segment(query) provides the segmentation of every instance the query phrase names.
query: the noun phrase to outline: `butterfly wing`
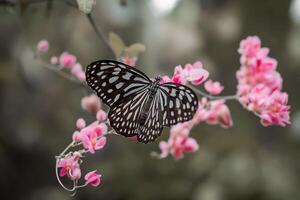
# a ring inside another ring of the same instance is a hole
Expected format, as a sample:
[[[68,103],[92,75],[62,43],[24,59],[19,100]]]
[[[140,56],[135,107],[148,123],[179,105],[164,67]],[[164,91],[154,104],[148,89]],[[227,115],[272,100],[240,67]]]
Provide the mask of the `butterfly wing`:
[[[198,100],[196,94],[188,87],[180,84],[170,83],[165,83],[159,86],[159,90],[161,106],[160,108],[163,122],[163,126],[169,126],[174,125],[180,122],[188,121],[192,119],[198,107]]]
[[[149,96],[149,90],[146,88],[141,91],[137,93],[134,97],[130,97],[116,103],[110,110],[108,116],[109,121],[111,126],[116,132],[117,133],[127,137],[135,136],[137,134],[136,130],[138,126],[138,120],[143,107],[145,104]]]
[[[146,88],[150,84],[150,79],[142,72],[130,66],[117,61],[109,60],[102,60],[91,63],[86,69],[86,79],[89,86],[94,90],[104,103],[111,107],[114,103],[125,98],[127,99],[130,96],[134,96],[140,91]]]
[[[160,100],[159,93],[157,93],[153,99],[150,106],[148,114],[146,120],[144,124],[138,127],[138,133],[137,135],[138,141],[145,143],[147,143],[151,141],[153,141],[158,137],[160,136],[163,129],[163,123],[162,116],[160,110]]]

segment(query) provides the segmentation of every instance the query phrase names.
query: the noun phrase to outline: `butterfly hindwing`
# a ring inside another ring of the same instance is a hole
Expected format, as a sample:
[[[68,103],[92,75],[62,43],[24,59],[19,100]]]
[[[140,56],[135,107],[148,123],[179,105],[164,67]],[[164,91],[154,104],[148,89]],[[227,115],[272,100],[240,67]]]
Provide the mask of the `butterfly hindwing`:
[[[142,90],[149,85],[150,79],[142,72],[132,67],[122,63],[116,61],[106,60],[102,60],[91,63],[86,69],[86,79],[89,86],[94,90],[104,103],[111,107],[114,103],[127,97],[135,94]]]
[[[139,141],[145,143],[149,143],[147,142],[153,141],[158,137],[160,136],[163,129],[163,125],[162,116],[160,111],[160,107],[159,94],[157,93],[151,103],[150,107],[145,123],[138,128],[139,131],[138,138]]]
[[[163,83],[159,88],[161,107],[162,116],[163,120],[163,125],[166,126],[174,125],[180,122],[188,121],[192,119],[198,107],[198,100],[196,94],[188,87],[180,84],[170,83]]]
[[[109,121],[111,126],[117,133],[122,135],[126,137],[130,137],[136,135],[136,130],[138,126],[138,119],[139,119],[142,108],[144,106],[149,95],[149,93],[147,89],[145,89],[140,92],[136,94],[135,95],[134,97],[125,99],[124,100],[117,103],[110,110],[108,116]]]

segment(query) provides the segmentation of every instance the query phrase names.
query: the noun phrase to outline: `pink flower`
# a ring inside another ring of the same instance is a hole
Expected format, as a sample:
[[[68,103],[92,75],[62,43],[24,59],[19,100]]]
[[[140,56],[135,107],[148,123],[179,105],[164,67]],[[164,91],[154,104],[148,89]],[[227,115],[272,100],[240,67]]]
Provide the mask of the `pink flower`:
[[[106,142],[106,137],[102,137],[98,138],[98,136],[96,132],[91,130],[88,130],[87,134],[85,134],[82,136],[82,140],[84,148],[88,150],[90,153],[94,154],[95,152],[95,150],[99,150],[103,148],[105,146]]]
[[[93,171],[92,171],[86,174],[85,177],[86,183],[87,183],[95,187],[99,185],[101,182],[101,176],[102,176],[101,174],[97,174],[97,171],[95,170]]]
[[[205,89],[210,93],[214,95],[218,95],[219,94],[223,91],[224,87],[218,82],[214,82],[210,79],[211,80],[206,81],[204,85]]]
[[[176,83],[182,84],[186,84],[186,80],[185,78],[184,71],[180,65],[178,66],[176,66],[175,69],[173,76],[171,79],[171,82]]]
[[[63,159],[58,162],[58,167],[61,168],[59,174],[62,177],[66,175],[72,180],[76,180],[80,179],[81,175],[81,172],[78,161],[79,157],[78,159],[77,153],[76,156],[73,156],[66,158]]]
[[[99,110],[96,115],[96,117],[98,121],[102,121],[106,120],[107,116],[106,112],[102,111],[104,110]]]
[[[121,58],[121,62],[122,62],[130,66],[134,66],[133,67],[136,65],[137,57],[131,57],[127,54],[126,54],[122,57]]]
[[[167,157],[169,153],[169,147],[168,143],[164,141],[160,141],[159,143],[159,147],[161,151],[160,157],[163,158]]]
[[[287,105],[288,100],[288,96],[287,93],[283,93],[275,90],[267,100],[266,105],[267,106],[265,110],[261,113],[261,122],[264,126],[277,125],[285,127],[287,125],[285,124],[290,124],[289,117],[289,112],[290,106]]]
[[[49,49],[49,42],[47,40],[43,39],[44,40],[39,41],[37,45],[37,52],[42,53],[46,53]]]
[[[84,81],[86,79],[85,74],[85,72],[84,72],[80,63],[77,63],[72,67],[71,72],[75,77],[76,78],[80,81]]]
[[[96,95],[92,94],[91,95],[83,97],[81,101],[81,106],[82,108],[90,113],[95,114],[101,109],[101,104],[99,99]]]
[[[197,62],[192,65],[193,64],[187,64],[186,63],[184,71],[185,69],[186,80],[190,81],[192,84],[197,85],[198,85],[202,83],[208,78],[209,74],[210,73],[202,68],[202,64],[201,62]]]
[[[203,121],[205,121],[210,124],[220,124],[223,128],[227,128],[233,126],[233,122],[232,120],[231,113],[224,100],[216,100],[210,101],[205,98],[202,98],[199,102],[199,106],[194,117],[192,121],[195,125]]]
[[[268,57],[269,49],[261,47],[261,42],[257,36],[253,36],[241,41],[239,52],[241,55],[241,66],[239,71],[237,72],[239,101],[244,107],[260,116],[263,126],[276,125],[284,126],[289,123],[289,107],[287,104],[287,94],[281,92],[282,86],[282,79],[280,74],[276,70],[277,66],[277,62],[274,58]]]
[[[50,60],[50,63],[53,65],[57,65],[58,63],[58,58],[56,56],[52,56]]]
[[[82,133],[79,131],[75,131],[72,136],[72,140],[75,142],[77,142],[81,141],[82,137]]]
[[[163,141],[160,142],[159,146],[162,152],[160,156],[161,158],[165,158],[170,152],[175,158],[179,159],[184,157],[184,152],[193,152],[197,151],[199,147],[197,142],[193,138],[189,137],[189,133],[191,128],[191,123],[187,122],[188,123],[180,123],[172,127],[170,132],[170,136],[167,142]]]
[[[80,118],[78,120],[77,118],[76,127],[79,129],[81,129],[85,127],[86,125],[86,123],[84,119]]]
[[[160,84],[171,82],[172,82],[170,78],[167,76],[162,76],[160,82]]]
[[[67,68],[71,68],[75,65],[76,61],[76,57],[74,55],[70,54],[67,52],[63,52],[60,56],[59,61],[60,65]]]
[[[256,36],[250,36],[243,40],[242,40],[240,44],[240,48],[238,50],[239,53],[245,55],[247,57],[254,56],[261,47],[261,43],[260,39]]]

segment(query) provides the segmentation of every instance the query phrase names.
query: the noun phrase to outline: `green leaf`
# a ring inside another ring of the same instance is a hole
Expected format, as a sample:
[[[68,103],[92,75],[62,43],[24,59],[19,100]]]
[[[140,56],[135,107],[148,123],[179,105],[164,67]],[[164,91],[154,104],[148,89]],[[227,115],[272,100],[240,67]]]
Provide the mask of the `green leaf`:
[[[93,7],[96,3],[96,1],[94,0],[77,0],[77,2],[79,10],[86,14],[90,14],[93,8]]]
[[[146,48],[145,45],[144,45],[140,43],[135,43],[129,46],[130,47],[125,48],[125,52],[130,56],[138,56],[139,53],[144,52]]]
[[[115,54],[116,58],[119,58],[125,47],[125,45],[123,41],[120,36],[119,36],[116,34],[112,32],[110,32],[109,35],[109,44],[113,50]]]

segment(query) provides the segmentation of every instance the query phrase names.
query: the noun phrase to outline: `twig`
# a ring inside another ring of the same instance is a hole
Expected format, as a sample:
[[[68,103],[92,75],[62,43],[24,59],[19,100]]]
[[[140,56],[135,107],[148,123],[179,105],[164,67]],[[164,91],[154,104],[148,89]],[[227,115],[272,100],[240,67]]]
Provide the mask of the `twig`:
[[[91,14],[88,14],[86,15],[89,21],[93,28],[100,40],[102,40],[102,41],[112,54],[113,55],[114,55],[114,51],[113,50],[109,44],[108,41],[102,32],[96,25],[94,20]]]
[[[204,97],[206,97],[212,100],[237,100],[238,96],[237,98],[237,95],[220,96],[214,96],[206,93],[193,86],[190,84],[187,85],[190,87],[197,93]]]

